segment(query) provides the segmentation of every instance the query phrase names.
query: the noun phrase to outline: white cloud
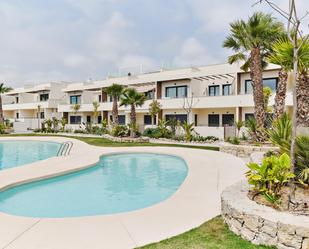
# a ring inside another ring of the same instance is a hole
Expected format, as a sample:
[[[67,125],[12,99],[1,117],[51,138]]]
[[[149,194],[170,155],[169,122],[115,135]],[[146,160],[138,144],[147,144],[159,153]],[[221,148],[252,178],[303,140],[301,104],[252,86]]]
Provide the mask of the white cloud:
[[[208,63],[213,63],[215,60],[201,43],[195,38],[191,37],[184,41],[181,48],[179,55],[174,58],[174,62],[176,65],[183,66],[195,66],[204,65]]]

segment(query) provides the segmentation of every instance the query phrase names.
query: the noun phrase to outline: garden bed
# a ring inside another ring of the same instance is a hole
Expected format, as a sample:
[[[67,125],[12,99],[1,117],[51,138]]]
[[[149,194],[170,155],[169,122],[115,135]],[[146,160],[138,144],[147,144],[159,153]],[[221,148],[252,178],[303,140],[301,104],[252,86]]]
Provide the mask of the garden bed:
[[[232,231],[247,240],[255,244],[261,244],[277,246],[280,249],[309,249],[309,216],[293,214],[286,212],[282,212],[267,206],[258,204],[248,198],[249,186],[246,182],[241,182],[225,189],[222,195],[221,203],[223,219]]]
[[[102,137],[110,140],[114,142],[118,142],[133,143],[149,143],[149,138],[147,137],[138,137],[134,138],[130,137],[116,137],[106,134],[102,136]]]

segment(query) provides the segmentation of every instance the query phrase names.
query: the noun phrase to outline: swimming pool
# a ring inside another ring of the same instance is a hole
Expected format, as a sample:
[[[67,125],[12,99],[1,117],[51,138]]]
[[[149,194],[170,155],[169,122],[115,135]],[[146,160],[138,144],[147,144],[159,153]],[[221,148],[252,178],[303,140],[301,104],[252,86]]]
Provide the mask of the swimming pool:
[[[128,153],[103,156],[98,164],[90,168],[70,174],[36,182],[26,184],[9,189],[0,193],[0,211],[15,215],[31,217],[45,217],[54,218],[88,216],[119,213],[144,208],[155,204],[165,200],[175,193],[185,179],[188,171],[187,166],[184,160],[178,157],[160,154],[142,153]]]
[[[55,142],[31,141],[27,141],[17,140],[15,141],[0,141],[0,170],[11,168],[26,164],[56,156],[57,152],[61,145]]]

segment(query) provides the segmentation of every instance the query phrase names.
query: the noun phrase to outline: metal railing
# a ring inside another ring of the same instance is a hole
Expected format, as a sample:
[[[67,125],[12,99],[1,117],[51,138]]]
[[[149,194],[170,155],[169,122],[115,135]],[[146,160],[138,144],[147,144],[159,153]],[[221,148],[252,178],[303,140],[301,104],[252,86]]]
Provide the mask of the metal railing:
[[[69,141],[65,142],[63,142],[60,147],[57,153],[57,156],[67,156],[69,155],[71,150],[73,146],[73,142]]]

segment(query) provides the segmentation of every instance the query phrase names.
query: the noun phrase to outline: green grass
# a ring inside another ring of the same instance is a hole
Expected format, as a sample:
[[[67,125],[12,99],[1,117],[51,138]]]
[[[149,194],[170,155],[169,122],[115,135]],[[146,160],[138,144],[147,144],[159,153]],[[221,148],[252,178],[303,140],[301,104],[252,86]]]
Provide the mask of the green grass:
[[[190,148],[199,149],[210,150],[219,151],[219,147],[213,146],[196,146],[190,145],[170,144],[150,143],[132,143],[114,142],[105,138],[80,137],[72,136],[64,136],[71,138],[80,140],[87,143],[91,145],[105,147],[122,147],[143,146],[151,146],[172,147],[177,147]],[[10,134],[8,135],[0,135],[3,136],[62,136],[60,135],[52,135],[32,134]]]
[[[272,249],[275,247],[259,246],[254,245],[231,232],[228,228],[223,222],[222,217],[216,217],[197,228],[189,231],[185,233],[169,239],[142,247],[139,249]]]

